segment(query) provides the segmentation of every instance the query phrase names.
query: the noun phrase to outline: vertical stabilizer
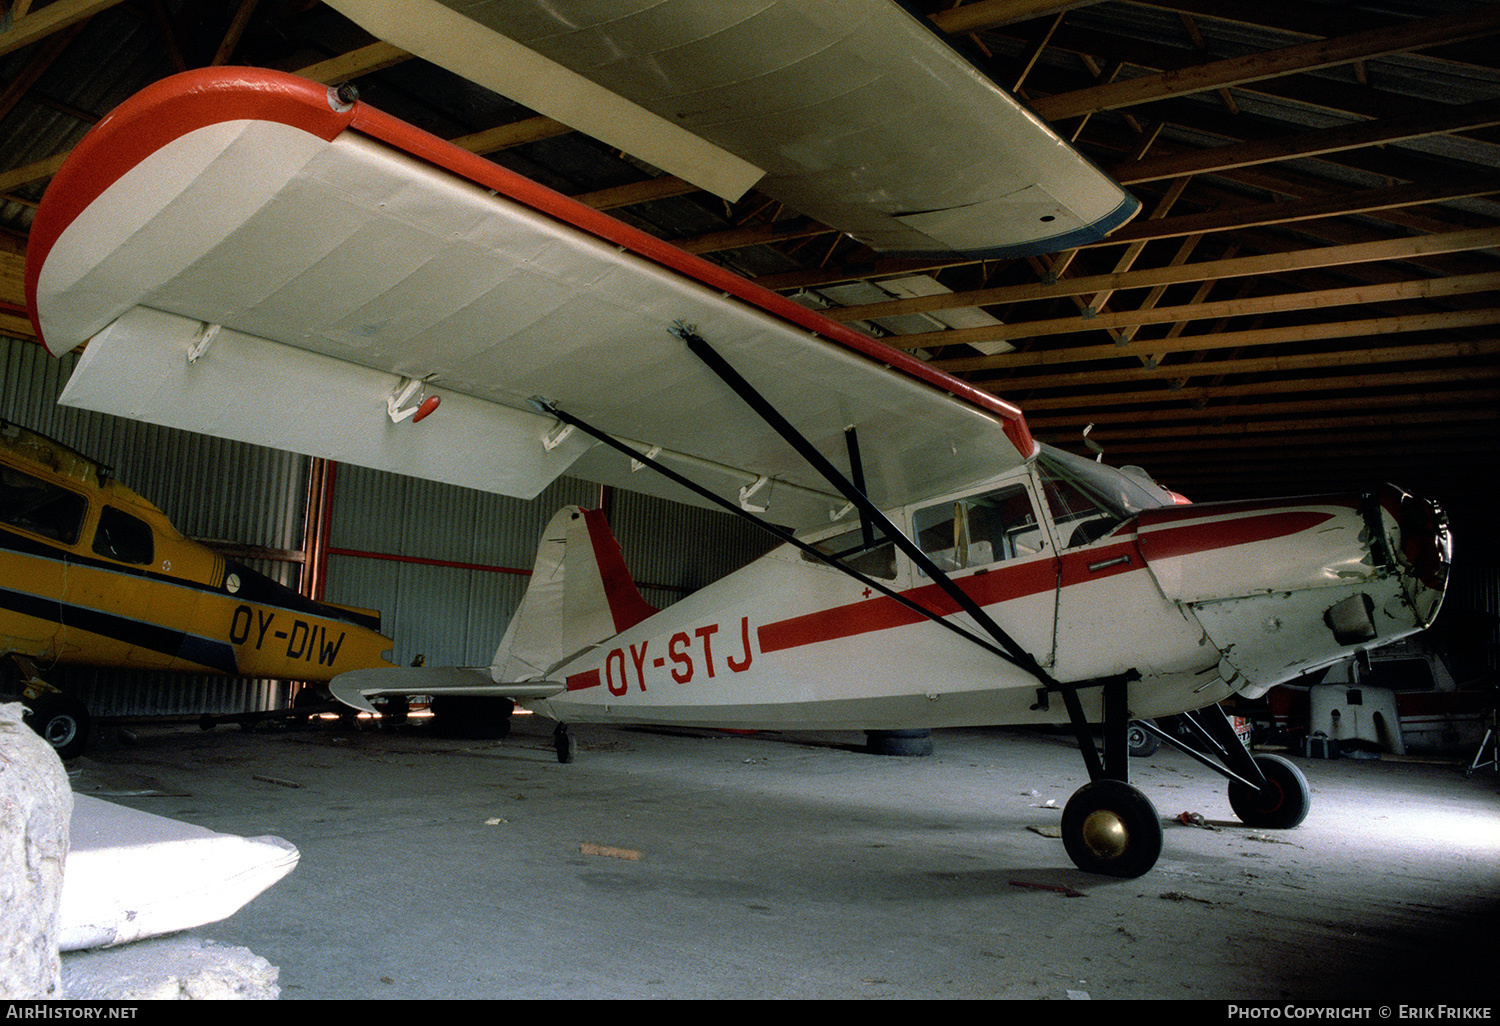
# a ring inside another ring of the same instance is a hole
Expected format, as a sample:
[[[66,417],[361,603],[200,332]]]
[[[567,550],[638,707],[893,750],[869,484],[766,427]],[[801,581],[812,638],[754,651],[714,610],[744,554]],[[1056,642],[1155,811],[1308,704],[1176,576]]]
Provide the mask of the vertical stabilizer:
[[[556,665],[644,620],[656,612],[641,595],[626,569],[620,549],[601,511],[568,506],[557,513],[544,531],[528,589],[496,652],[491,676],[501,683],[545,678]]]

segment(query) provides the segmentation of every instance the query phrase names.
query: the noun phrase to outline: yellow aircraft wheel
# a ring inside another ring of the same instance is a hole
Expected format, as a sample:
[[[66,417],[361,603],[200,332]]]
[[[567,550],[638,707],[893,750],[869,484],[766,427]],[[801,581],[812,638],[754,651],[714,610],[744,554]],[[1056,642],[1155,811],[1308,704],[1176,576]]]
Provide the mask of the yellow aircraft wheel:
[[[1160,818],[1150,800],[1137,789],[1123,781],[1104,779],[1085,784],[1069,800],[1064,810],[1061,827],[1065,847],[1076,866],[1088,872],[1121,877],[1137,877],[1152,869],[1161,852],[1163,835]]]
[[[60,758],[67,759],[82,754],[88,740],[90,721],[86,707],[79,701],[61,693],[47,693],[28,703],[28,714],[26,720],[33,730],[55,750]]]

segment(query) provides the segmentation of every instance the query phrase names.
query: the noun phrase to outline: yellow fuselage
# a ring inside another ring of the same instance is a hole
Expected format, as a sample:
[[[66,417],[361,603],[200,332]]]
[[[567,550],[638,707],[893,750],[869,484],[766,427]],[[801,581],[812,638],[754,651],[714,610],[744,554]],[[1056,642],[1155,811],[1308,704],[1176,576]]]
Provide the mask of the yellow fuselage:
[[[95,463],[41,436],[10,424],[0,428],[0,655],[28,656],[42,667],[61,663],[162,671],[215,672],[248,677],[322,681],[347,670],[390,665],[383,655],[393,643],[380,633],[379,614],[318,603],[181,535],[155,506],[102,473]]]

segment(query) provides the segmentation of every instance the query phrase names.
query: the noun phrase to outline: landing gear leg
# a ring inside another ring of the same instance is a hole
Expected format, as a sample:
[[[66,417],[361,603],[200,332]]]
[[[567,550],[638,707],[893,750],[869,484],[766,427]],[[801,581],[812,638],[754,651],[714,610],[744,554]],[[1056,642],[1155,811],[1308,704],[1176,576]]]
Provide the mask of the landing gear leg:
[[[1087,872],[1130,878],[1141,876],[1154,866],[1162,850],[1163,834],[1160,817],[1150,799],[1128,782],[1129,734],[1131,719],[1126,703],[1127,677],[1104,683],[1104,753],[1102,763],[1074,689],[1064,687],[1063,696],[1092,780],[1074,793],[1065,807],[1061,825],[1064,847],[1076,865]]]
[[[1292,829],[1304,821],[1310,809],[1310,789],[1302,770],[1284,758],[1270,754],[1252,755],[1240,740],[1223,709],[1216,705],[1178,716],[1218,752],[1229,780],[1228,795],[1230,804],[1237,817],[1248,826],[1272,829]]]
[[[1188,726],[1220,759],[1222,764],[1215,762],[1189,747],[1180,740],[1148,724],[1142,724],[1148,731],[1229,779],[1228,795],[1231,808],[1245,825],[1273,829],[1290,829],[1302,824],[1310,809],[1310,790],[1303,772],[1287,759],[1271,754],[1252,755],[1240,740],[1223,709],[1216,705],[1178,715],[1178,720]]]

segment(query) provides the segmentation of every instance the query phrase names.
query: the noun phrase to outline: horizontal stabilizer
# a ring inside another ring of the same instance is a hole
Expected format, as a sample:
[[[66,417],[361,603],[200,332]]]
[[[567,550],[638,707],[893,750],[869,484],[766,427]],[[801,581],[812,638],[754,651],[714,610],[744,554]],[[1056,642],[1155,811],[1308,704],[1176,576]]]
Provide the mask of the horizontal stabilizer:
[[[565,690],[564,684],[547,681],[534,681],[515,683],[498,683],[491,679],[487,668],[435,667],[357,669],[337,676],[329,684],[330,692],[341,702],[361,711],[375,712],[369,699],[382,696],[437,695],[500,697],[522,700],[546,698]]]

